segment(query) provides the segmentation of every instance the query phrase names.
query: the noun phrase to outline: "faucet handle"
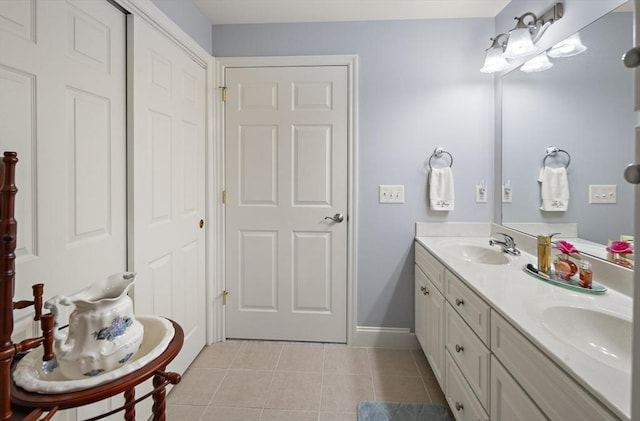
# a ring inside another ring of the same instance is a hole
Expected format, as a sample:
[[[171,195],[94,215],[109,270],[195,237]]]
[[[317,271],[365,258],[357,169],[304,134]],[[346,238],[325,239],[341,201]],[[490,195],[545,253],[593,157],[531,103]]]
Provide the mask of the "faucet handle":
[[[502,232],[496,232],[496,234],[499,234],[503,236],[505,241],[509,247],[515,247],[515,242],[514,238],[510,235]]]

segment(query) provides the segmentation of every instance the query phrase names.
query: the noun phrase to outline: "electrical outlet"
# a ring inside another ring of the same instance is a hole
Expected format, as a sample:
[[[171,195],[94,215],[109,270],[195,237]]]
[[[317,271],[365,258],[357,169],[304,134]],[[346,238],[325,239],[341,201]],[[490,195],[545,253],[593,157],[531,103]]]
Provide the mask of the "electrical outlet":
[[[615,204],[617,200],[617,185],[589,185],[589,204]]]
[[[502,188],[502,203],[512,203],[512,187],[509,185],[503,185]]]
[[[480,185],[476,185],[476,203],[487,203],[487,191],[486,186]]]
[[[404,185],[379,185],[379,203],[404,203]]]

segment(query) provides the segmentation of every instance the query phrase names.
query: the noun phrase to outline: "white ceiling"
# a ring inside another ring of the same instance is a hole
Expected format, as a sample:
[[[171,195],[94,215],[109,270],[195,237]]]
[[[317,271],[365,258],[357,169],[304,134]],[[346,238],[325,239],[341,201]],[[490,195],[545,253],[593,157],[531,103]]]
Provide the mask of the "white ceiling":
[[[439,18],[495,17],[511,0],[193,0],[196,5],[209,19],[214,24],[265,23],[350,21],[420,19]]]

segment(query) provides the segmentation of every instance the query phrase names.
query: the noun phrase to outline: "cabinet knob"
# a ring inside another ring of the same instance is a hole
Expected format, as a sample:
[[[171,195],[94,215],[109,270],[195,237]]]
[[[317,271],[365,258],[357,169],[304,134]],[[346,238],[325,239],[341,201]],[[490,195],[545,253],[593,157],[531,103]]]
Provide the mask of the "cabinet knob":
[[[429,291],[425,288],[427,287],[421,286],[420,289],[424,295],[428,295],[429,293]]]
[[[458,344],[456,344],[455,347],[456,352],[459,352],[457,353],[464,351],[464,347]]]
[[[463,404],[459,403],[460,402],[455,402],[455,409],[458,411],[460,411],[464,409],[464,408]]]
[[[461,299],[456,299],[455,302],[456,305],[459,306],[464,305],[464,301]]]

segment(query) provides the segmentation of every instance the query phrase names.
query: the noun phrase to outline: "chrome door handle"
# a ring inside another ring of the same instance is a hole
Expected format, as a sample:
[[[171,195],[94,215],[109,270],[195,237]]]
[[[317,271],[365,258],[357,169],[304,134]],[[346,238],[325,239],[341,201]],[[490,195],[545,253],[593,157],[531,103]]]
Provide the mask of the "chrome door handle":
[[[630,164],[625,168],[624,173],[624,177],[628,183],[635,184],[640,184],[640,165],[636,164]]]
[[[627,68],[634,68],[640,66],[640,47],[634,47],[629,50],[622,56],[622,60],[624,64]]]
[[[328,216],[324,218],[325,220],[330,219],[328,220],[332,220],[337,223],[340,223],[344,221],[344,217],[342,214],[338,213],[337,213],[332,217]]]

